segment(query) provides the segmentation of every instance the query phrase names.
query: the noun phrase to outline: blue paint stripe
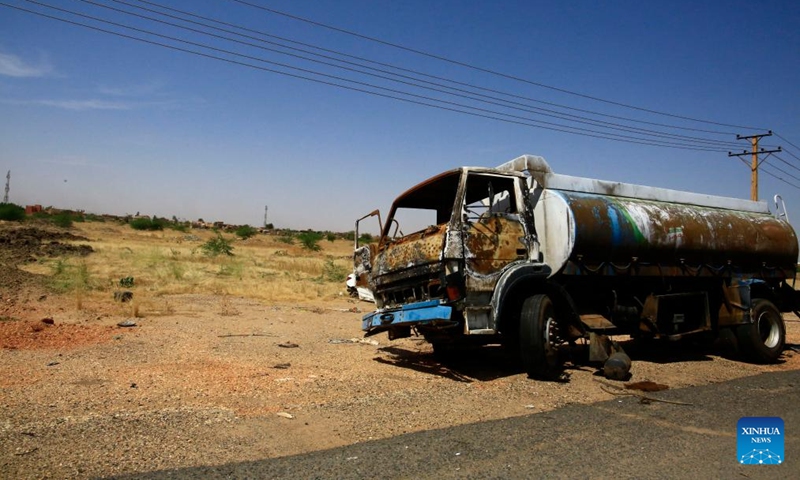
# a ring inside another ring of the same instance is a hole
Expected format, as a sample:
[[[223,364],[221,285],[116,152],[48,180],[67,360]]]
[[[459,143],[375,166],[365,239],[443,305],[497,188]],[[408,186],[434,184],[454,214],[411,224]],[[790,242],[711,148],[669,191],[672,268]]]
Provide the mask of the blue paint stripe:
[[[438,300],[433,300],[405,305],[399,308],[387,310],[379,310],[366,315],[362,318],[362,331],[368,331],[379,327],[398,326],[408,326],[425,323],[429,323],[436,320],[450,320],[452,313],[452,307],[441,305]]]

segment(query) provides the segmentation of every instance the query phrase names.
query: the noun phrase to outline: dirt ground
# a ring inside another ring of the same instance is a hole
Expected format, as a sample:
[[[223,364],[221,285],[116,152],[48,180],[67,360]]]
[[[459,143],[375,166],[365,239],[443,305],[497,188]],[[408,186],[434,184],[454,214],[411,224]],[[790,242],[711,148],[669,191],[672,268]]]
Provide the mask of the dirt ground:
[[[0,248],[0,313],[0,478],[83,478],[285,456],[405,433],[546,411],[572,403],[587,403],[614,398],[600,387],[596,368],[586,365],[570,368],[568,383],[548,383],[531,380],[508,361],[499,347],[485,346],[447,364],[436,361],[429,346],[416,337],[389,342],[384,334],[363,340],[359,320],[373,306],[343,296],[302,303],[273,303],[227,295],[193,294],[159,296],[164,305],[159,314],[136,318],[122,316],[110,297],[107,302],[87,301],[77,310],[72,296],[53,294],[39,277],[16,270],[27,255],[10,255],[7,242]],[[702,349],[688,344],[642,346],[622,343],[633,358],[632,381],[652,381],[673,388],[713,383],[765,372],[800,368],[800,321],[792,314],[785,317],[789,347],[777,365],[752,365],[727,357],[724,347]],[[63,237],[44,240],[79,245],[82,239]],[[42,256],[42,243],[22,242]],[[117,327],[122,320],[134,320],[137,326]]]

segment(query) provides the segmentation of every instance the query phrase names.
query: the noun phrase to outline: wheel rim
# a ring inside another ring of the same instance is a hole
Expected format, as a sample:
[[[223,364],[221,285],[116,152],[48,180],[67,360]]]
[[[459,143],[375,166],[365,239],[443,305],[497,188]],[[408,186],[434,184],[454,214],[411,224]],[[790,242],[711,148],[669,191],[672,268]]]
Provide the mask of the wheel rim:
[[[774,315],[769,312],[763,312],[758,316],[757,326],[760,337],[765,347],[772,349],[776,348],[778,346],[780,339],[780,325]]]
[[[557,353],[557,348],[560,342],[557,321],[552,316],[548,316],[545,325],[544,334],[546,342],[546,356],[552,364]]]

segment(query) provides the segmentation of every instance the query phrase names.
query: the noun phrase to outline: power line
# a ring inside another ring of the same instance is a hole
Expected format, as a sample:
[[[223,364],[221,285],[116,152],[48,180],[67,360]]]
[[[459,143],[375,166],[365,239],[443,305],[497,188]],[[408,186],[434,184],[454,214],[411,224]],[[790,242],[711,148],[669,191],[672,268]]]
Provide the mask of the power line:
[[[780,181],[795,188],[796,189],[800,190],[800,186],[794,184],[774,174],[768,170],[763,170],[763,172]]]
[[[305,18],[242,0],[230,0],[230,1],[272,13],[320,27],[332,30],[366,40],[431,58],[470,69],[512,80],[595,101],[658,115],[701,123],[750,130],[767,130],[763,128],[744,126],[717,122],[663,112],[614,101],[601,98],[537,82],[459,61],[390,42]]]
[[[790,163],[783,159],[774,152],[770,155],[773,156],[783,163],[792,168],[796,170],[800,171],[800,167],[798,167]]]
[[[790,145],[799,150],[800,150],[800,147],[799,147],[787,139],[776,132],[774,132],[773,131],[774,135],[788,143]]]
[[[524,104],[451,87],[366,66],[278,44],[282,47],[291,49],[368,69],[415,80],[428,84],[471,94],[465,95],[426,86],[335,64],[314,59],[254,44],[181,25],[102,4],[89,0],[78,0],[86,3],[139,18],[220,39],[320,64],[411,86],[484,103],[577,123],[615,130],[673,140],[687,140],[705,144],[709,147],[738,146],[736,143],[639,128],[610,122],[606,122],[535,107],[529,108],[519,108],[529,106]],[[219,28],[209,25],[158,12],[154,10],[136,6],[123,1],[113,0],[114,2],[173,18],[193,24],[271,44],[277,43]],[[553,125],[569,128],[575,127],[547,122]],[[86,17],[99,21],[106,21],[95,17]],[[470,95],[477,95],[485,98],[477,98]]]
[[[429,78],[522,100],[578,112],[637,123],[680,130],[731,136],[736,134],[732,132],[711,130],[653,122],[597,112],[556,103],[544,101],[511,93],[463,82],[449,78],[434,75],[338,51],[299,41],[207,17],[146,0],[138,0],[138,2],[160,8],[164,10],[234,28],[243,31],[256,34],[329,53]],[[365,65],[334,58],[274,42],[247,35],[237,34],[244,37],[253,39],[290,49],[350,64],[358,65],[364,68],[372,68]],[[205,26],[209,28],[216,28],[204,24],[119,0],[111,0],[111,1],[179,20]],[[423,80],[394,73],[405,78],[413,78],[418,81]],[[222,29],[217,29],[229,33],[237,33]]]
[[[779,171],[784,174],[796,180],[800,181],[800,178],[776,166],[777,165],[770,164],[769,167]]]
[[[381,93],[272,69],[192,50],[116,32],[4,3],[0,5],[70,24],[158,46],[269,72],[329,85],[382,97],[469,115],[521,125],[566,133],[622,142],[687,150],[721,152],[722,150],[699,146],[694,147],[662,141],[598,131],[531,119],[443,100],[391,89],[349,79],[335,76],[217,48],[202,44],[164,35],[44,4],[30,0],[27,0],[32,3],[59,11],[151,35],[226,54],[240,57],[329,78],[421,99],[454,106],[448,107]],[[465,108],[483,113],[471,112],[452,107]],[[502,116],[510,118],[497,117]]]
[[[800,157],[799,157],[795,154],[788,150],[784,148],[783,151],[783,153],[787,153],[788,154],[797,160],[800,161]]]

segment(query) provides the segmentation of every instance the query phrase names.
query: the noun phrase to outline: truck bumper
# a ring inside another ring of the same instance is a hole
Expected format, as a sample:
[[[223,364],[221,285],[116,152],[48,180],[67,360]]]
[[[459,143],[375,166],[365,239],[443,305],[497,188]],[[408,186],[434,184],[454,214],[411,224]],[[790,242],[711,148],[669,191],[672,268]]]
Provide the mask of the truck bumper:
[[[362,320],[362,330],[371,335],[399,326],[412,326],[422,324],[427,324],[439,321],[449,321],[452,313],[452,307],[442,305],[438,299],[405,305],[397,308],[378,310],[364,316]]]

